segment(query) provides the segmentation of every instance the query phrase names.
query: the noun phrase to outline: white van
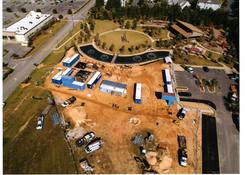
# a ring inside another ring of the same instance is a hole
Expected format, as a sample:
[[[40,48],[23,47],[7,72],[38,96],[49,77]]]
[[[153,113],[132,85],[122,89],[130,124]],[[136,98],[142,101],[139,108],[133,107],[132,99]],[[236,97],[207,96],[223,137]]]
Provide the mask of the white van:
[[[96,139],[91,142],[85,147],[85,151],[86,153],[90,153],[97,150],[101,148],[102,144],[102,142],[100,138],[98,138]]]

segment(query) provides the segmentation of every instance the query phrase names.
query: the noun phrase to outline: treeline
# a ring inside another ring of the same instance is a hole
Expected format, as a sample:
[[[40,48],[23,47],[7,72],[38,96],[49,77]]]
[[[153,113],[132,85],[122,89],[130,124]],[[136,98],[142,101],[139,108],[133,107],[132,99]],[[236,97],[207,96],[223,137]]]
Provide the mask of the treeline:
[[[233,16],[231,17],[228,11],[222,8],[215,11],[211,9],[201,9],[196,7],[195,1],[192,1],[191,7],[186,7],[182,9],[177,5],[169,6],[165,0],[156,0],[155,5],[151,6],[147,4],[145,0],[139,0],[138,4],[139,5],[135,6],[128,4],[124,7],[121,6],[121,0],[108,0],[106,5],[104,6],[104,0],[96,0],[96,6],[90,11],[90,16],[95,19],[101,19],[118,20],[122,18],[127,19],[141,19],[145,20],[154,19],[164,19],[173,22],[177,19],[185,21],[198,26],[212,26],[224,29],[227,33],[228,40],[232,42],[232,45],[237,49],[231,49],[231,54],[238,58],[239,52],[239,31],[238,8],[239,4],[238,0],[234,0],[233,4],[231,6],[233,12]]]

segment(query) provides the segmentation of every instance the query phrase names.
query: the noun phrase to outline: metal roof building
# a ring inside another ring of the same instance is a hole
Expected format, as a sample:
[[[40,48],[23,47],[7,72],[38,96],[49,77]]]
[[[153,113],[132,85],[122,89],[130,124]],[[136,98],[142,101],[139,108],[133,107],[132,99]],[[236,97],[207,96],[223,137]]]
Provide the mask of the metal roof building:
[[[52,15],[48,14],[43,14],[39,12],[31,11],[26,15],[26,16],[17,22],[13,24],[8,27],[3,29],[3,37],[4,41],[11,42],[18,42],[25,46],[27,46],[29,41],[29,36],[36,32],[53,19]]]
[[[100,86],[100,91],[106,93],[118,95],[122,96],[126,94],[127,92],[127,85],[125,84],[115,82],[107,80],[103,80],[103,81]]]

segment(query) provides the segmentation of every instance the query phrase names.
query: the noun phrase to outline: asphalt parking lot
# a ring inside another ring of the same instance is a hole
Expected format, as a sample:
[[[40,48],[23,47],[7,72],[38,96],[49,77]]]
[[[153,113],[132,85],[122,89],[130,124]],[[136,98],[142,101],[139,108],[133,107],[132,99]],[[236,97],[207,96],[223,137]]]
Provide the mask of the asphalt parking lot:
[[[53,16],[57,16],[60,14],[64,15],[63,16],[67,15],[69,9],[73,9],[73,11],[75,11],[79,9],[85,2],[88,2],[85,0],[64,0],[60,2],[55,3],[55,1],[39,0],[24,0],[26,1],[20,0],[11,1],[7,0],[3,0],[3,26],[6,27],[10,25],[24,17],[28,13],[32,10],[37,11],[35,10],[40,9],[42,13],[53,14],[53,9],[57,9],[57,15]],[[11,8],[12,12],[8,12],[7,13],[6,8]],[[27,12],[25,13],[22,12],[21,8],[25,8]]]
[[[229,91],[229,85],[236,82],[230,80],[223,70],[214,69],[210,69],[209,72],[205,72],[200,68],[194,68],[194,73],[192,74],[198,75],[205,79],[210,79],[215,78],[218,82],[218,87],[215,93],[209,93],[206,88],[205,92],[201,93],[199,88],[196,84],[193,75],[185,71],[180,71],[175,73],[177,84],[177,86],[186,86],[193,95],[190,97],[184,97],[187,98],[208,100],[214,103],[217,107],[216,114],[217,134],[218,142],[219,160],[220,168],[220,173],[239,173],[239,132],[236,128],[235,124],[233,123],[232,116],[231,112],[226,109],[224,102],[223,97],[226,96]]]

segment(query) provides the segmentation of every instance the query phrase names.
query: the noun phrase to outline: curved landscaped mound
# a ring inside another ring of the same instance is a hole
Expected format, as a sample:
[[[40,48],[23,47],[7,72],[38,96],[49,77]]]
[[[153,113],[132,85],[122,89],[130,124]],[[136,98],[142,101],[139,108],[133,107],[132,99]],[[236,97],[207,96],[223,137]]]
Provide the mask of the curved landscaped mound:
[[[128,56],[116,55],[114,58],[114,55],[103,52],[102,52],[96,48],[91,44],[86,44],[88,45],[81,45],[79,48],[79,52],[83,55],[87,56],[98,61],[109,63],[122,64],[133,64],[144,63],[158,60],[163,58],[169,55],[169,51],[160,50],[156,50],[146,51],[146,52],[135,55],[126,55]]]
[[[99,39],[100,40],[99,44],[97,43],[96,42],[97,47],[98,47],[103,50],[110,53],[115,53],[121,55],[125,55],[139,53],[144,51],[151,47],[152,43],[151,39],[148,35],[138,31],[132,30],[127,30],[121,29],[123,30],[116,30],[107,32],[100,34]]]

